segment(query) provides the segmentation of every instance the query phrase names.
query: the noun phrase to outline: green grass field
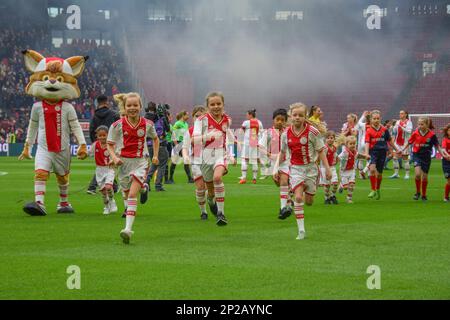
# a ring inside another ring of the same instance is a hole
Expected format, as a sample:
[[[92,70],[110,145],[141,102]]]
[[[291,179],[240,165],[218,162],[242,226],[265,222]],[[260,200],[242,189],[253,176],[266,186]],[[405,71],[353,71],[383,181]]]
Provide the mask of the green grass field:
[[[2,238],[0,249],[0,299],[450,299],[450,203],[443,203],[443,176],[440,162],[434,162],[430,176],[429,199],[427,203],[413,201],[414,181],[390,180],[385,178],[393,172],[385,170],[381,200],[368,200],[369,181],[357,180],[353,205],[345,204],[343,195],[339,195],[340,205],[323,205],[323,191],[319,189],[314,206],[305,208],[306,240],[296,241],[297,227],[293,215],[284,221],[278,220],[279,197],[278,190],[270,180],[258,180],[258,184],[238,185],[239,168],[232,168],[225,179],[227,227],[217,227],[212,216],[206,221],[201,221],[194,195],[194,185],[187,184],[182,167],[177,168],[176,185],[167,185],[165,193],[150,192],[149,203],[139,206],[134,229],[135,234],[130,245],[124,245],[118,234],[125,224],[119,213],[103,217],[101,196],[86,195],[85,190],[94,170],[93,160],[74,161],[72,168],[70,200],[77,214],[67,216],[56,214],[57,188],[54,175],[48,183],[46,203],[49,214],[45,217],[30,217],[22,212],[22,204],[33,199],[33,161],[21,162],[5,157],[0,159],[0,179],[0,227]],[[65,271],[72,264],[81,268],[81,290],[69,290],[65,284],[69,275]],[[366,283],[369,276],[366,272],[369,265],[378,265],[381,270],[381,290],[368,290]],[[119,210],[123,209],[121,196],[116,194]]]

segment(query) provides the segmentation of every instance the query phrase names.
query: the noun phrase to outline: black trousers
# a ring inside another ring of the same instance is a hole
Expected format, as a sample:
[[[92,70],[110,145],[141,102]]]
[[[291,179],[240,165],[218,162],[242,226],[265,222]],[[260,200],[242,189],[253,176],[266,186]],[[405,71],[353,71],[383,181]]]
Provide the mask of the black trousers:
[[[162,187],[163,182],[162,184],[163,177],[165,174],[167,167],[167,163],[169,158],[169,154],[165,145],[161,145],[159,149],[158,159],[159,161],[159,165],[154,165],[152,164],[149,172],[147,178],[147,182],[148,184],[151,180],[157,169],[158,171],[155,184],[156,189],[157,188]],[[153,159],[153,148],[149,147],[150,160],[152,157]]]

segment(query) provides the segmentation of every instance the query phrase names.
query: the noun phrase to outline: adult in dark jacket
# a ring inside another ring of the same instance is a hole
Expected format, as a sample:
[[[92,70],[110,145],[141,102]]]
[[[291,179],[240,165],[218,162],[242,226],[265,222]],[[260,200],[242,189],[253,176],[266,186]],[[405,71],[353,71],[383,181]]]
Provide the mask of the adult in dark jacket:
[[[104,95],[97,96],[97,108],[95,112],[93,117],[90,122],[89,134],[90,134],[91,143],[95,142],[96,138],[96,134],[95,132],[98,127],[103,125],[109,127],[116,121],[120,119],[120,115],[115,111],[110,109],[109,104],[108,97]],[[95,173],[86,192],[92,194],[96,194],[97,183]],[[116,192],[117,187],[115,183],[114,188]]]

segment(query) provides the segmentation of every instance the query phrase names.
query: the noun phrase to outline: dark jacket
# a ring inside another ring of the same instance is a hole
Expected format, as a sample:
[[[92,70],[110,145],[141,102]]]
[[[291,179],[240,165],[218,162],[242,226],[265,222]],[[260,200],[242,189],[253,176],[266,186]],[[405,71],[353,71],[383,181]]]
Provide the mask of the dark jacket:
[[[152,112],[147,112],[144,117],[147,119],[151,120],[154,124],[155,128],[156,133],[157,132],[160,144],[160,147],[165,147],[167,144],[167,140],[166,142],[165,138],[167,134],[170,130],[170,125],[168,121],[167,117],[163,116],[161,117]],[[153,145],[153,140],[151,139],[147,139],[147,143],[148,147]]]
[[[108,128],[116,121],[120,119],[120,115],[116,112],[112,110],[107,107],[101,107],[95,111],[94,117],[91,120],[89,129],[91,142],[93,142],[96,140],[96,136],[95,131],[99,126],[104,125],[108,127]]]

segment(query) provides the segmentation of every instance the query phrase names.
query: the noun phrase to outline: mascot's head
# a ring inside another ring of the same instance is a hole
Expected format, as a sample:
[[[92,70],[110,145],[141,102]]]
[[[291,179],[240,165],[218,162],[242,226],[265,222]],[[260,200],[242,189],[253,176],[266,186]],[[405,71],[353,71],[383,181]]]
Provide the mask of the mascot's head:
[[[26,93],[39,99],[51,101],[56,101],[74,99],[80,97],[80,91],[77,83],[77,79],[81,74],[84,69],[88,57],[76,56],[69,58],[65,60],[60,58],[46,58],[37,52],[32,50],[26,50],[22,52],[25,59],[25,65],[28,71],[32,73],[30,81],[25,89]]]

